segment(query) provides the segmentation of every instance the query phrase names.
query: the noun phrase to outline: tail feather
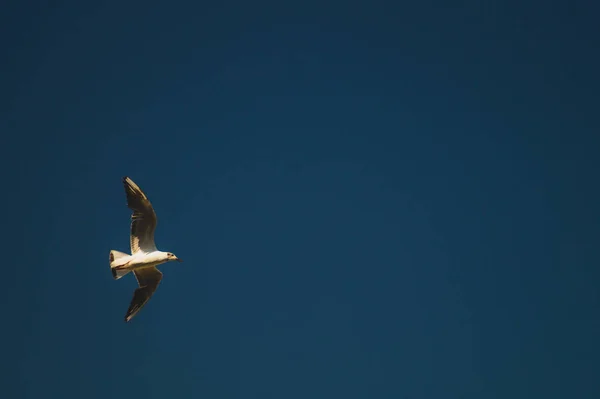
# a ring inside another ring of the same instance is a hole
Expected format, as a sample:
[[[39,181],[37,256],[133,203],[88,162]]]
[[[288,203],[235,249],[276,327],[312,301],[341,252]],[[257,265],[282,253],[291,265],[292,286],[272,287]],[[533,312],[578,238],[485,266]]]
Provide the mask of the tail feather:
[[[112,265],[115,261],[116,260],[123,257],[126,257],[131,256],[127,254],[116,250],[111,250],[109,256],[109,263]]]
[[[132,270],[118,270],[114,268],[111,268],[111,271],[114,279],[117,280],[129,273]]]
[[[112,274],[114,279],[117,280],[122,277],[129,273],[132,270],[125,270],[127,269],[119,270],[115,268],[119,265],[117,260],[124,257],[128,257],[131,255],[115,250],[111,250],[109,256],[109,266],[110,264]]]

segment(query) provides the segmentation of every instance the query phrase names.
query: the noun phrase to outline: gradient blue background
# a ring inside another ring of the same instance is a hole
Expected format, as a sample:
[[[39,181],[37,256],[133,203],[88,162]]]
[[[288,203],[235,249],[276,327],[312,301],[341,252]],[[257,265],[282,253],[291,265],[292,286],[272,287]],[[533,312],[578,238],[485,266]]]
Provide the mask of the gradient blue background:
[[[0,148],[3,185],[2,391],[4,398],[578,398],[600,398],[599,239],[600,212],[598,6],[583,1],[419,2],[226,3],[34,1],[3,4],[0,21],[2,50]],[[186,263],[164,265],[164,279],[152,300],[128,325],[122,321],[136,284],[132,276],[113,282],[108,266],[109,249],[128,250],[129,216],[120,177],[130,175],[148,194],[158,213],[157,245],[180,256]]]

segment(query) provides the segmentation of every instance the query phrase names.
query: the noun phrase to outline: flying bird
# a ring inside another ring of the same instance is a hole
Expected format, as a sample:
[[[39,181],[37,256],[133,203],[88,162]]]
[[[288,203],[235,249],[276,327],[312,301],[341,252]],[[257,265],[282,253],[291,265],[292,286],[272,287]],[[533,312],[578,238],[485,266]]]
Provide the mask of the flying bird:
[[[130,231],[130,243],[131,255],[115,250],[111,250],[109,256],[109,263],[113,278],[117,280],[132,271],[135,276],[139,286],[135,291],[129,307],[125,316],[125,322],[129,322],[149,300],[156,290],[162,278],[162,273],[158,270],[157,266],[170,261],[182,261],[171,252],[164,252],[157,249],[154,239],[154,234],[157,223],[157,219],[154,209],[144,192],[128,177],[122,177],[127,200],[127,205],[132,211]]]

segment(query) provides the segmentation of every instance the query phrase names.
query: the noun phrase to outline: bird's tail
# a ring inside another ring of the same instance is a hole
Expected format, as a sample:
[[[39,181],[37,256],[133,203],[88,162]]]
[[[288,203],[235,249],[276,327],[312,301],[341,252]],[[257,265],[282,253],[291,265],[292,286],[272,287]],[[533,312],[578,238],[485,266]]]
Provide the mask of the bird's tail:
[[[118,262],[119,258],[130,257],[130,255],[124,253],[116,250],[111,250],[109,256],[109,263],[113,277],[116,281],[127,274],[132,270],[122,269],[116,269],[120,266],[122,262]]]

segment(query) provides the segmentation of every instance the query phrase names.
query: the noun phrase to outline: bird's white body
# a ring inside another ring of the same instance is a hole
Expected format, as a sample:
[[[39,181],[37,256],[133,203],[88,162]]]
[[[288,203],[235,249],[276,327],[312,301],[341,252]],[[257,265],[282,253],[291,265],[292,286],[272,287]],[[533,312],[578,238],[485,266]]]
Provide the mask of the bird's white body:
[[[157,251],[146,253],[140,251],[132,255],[128,255],[117,258],[111,263],[111,267],[120,270],[127,270],[131,271],[150,267],[154,267],[167,262],[170,260],[168,253],[161,251]]]

